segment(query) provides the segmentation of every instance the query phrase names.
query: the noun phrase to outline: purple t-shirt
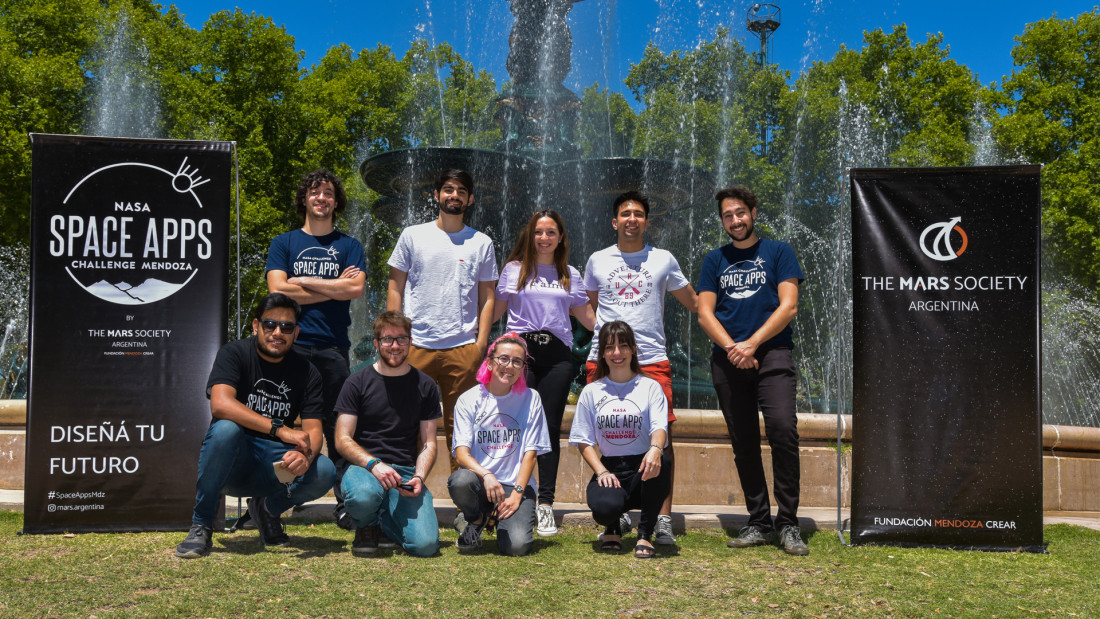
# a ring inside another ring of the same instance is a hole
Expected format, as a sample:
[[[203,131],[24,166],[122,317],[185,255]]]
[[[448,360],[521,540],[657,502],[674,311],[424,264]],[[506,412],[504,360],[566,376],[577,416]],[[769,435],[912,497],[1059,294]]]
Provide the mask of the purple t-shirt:
[[[496,291],[496,298],[508,302],[508,330],[518,333],[548,331],[552,333],[568,346],[572,346],[572,331],[569,318],[570,308],[589,302],[580,273],[572,266],[568,266],[570,277],[570,291],[564,290],[559,282],[556,268],[552,265],[537,264],[536,276],[517,292],[521,263],[514,261],[506,264],[502,270]]]

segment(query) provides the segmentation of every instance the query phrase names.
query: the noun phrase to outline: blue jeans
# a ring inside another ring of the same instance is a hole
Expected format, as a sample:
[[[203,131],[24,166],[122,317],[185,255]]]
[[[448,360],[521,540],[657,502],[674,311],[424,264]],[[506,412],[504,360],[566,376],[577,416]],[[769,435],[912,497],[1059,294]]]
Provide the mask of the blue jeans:
[[[279,482],[274,473],[273,463],[281,460],[284,453],[290,449],[290,445],[250,435],[240,426],[232,421],[220,419],[210,425],[200,451],[193,524],[213,526],[222,493],[243,497],[267,498],[267,509],[274,514],[279,514],[295,505],[310,501],[322,496],[331,489],[336,477],[335,467],[325,455],[318,455],[307,471],[288,486]]]
[[[497,546],[502,555],[521,556],[529,553],[533,545],[533,530],[536,524],[535,491],[531,486],[526,486],[520,505],[514,514],[506,519],[499,520],[497,524]],[[452,501],[462,512],[468,524],[488,516],[495,506],[487,499],[487,494],[482,482],[470,469],[461,468],[450,475],[448,482],[448,488]],[[504,484],[505,492],[510,494],[513,490],[513,486]]]
[[[380,525],[383,532],[388,538],[401,544],[404,550],[414,556],[426,557],[436,554],[439,549],[439,527],[430,490],[425,485],[419,497],[402,497],[397,489],[385,490],[375,476],[363,467],[352,465],[345,472],[341,483],[347,512],[352,518],[357,527]],[[415,472],[414,466],[389,465],[400,474],[404,481],[411,479]]]

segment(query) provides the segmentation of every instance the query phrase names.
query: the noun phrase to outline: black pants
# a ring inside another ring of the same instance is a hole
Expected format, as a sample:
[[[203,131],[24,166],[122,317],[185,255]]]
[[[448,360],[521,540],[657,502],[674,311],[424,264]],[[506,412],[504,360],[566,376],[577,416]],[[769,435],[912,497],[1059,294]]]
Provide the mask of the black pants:
[[[574,367],[570,349],[559,339],[547,331],[522,334],[528,345],[528,353],[532,359],[527,369],[526,378],[528,386],[539,393],[544,408],[551,448],[550,452],[538,456],[538,503],[552,505],[555,499],[556,483],[560,459],[560,435],[563,416],[574,371]]]
[[[334,488],[338,503],[338,512],[343,510],[343,497],[340,485],[343,473],[347,466],[345,461],[336,449],[334,441],[334,432],[336,421],[335,405],[344,383],[350,373],[349,349],[333,346],[313,346],[294,344],[293,349],[308,360],[316,367],[322,378],[323,398],[323,412],[322,427],[324,439],[328,447],[328,456],[335,466],[338,474]]]
[[[621,488],[599,486],[596,474],[592,477],[586,489],[586,500],[596,522],[605,527],[617,526],[621,514],[632,509],[640,509],[641,513],[638,528],[639,539],[651,540],[658,514],[671,485],[670,459],[664,452],[661,457],[661,469],[657,477],[644,481],[639,470],[644,454],[625,456],[601,456],[602,464],[617,477]]]
[[[795,396],[797,380],[790,348],[773,348],[756,354],[760,369],[738,369],[732,365],[724,354],[714,353],[711,360],[712,378],[734,450],[735,462],[749,514],[749,524],[766,533],[773,530],[768,491],[761,455],[758,408],[764,419],[765,432],[771,448],[773,475],[773,491],[778,509],[773,528],[798,524],[797,513],[799,502],[800,467]]]

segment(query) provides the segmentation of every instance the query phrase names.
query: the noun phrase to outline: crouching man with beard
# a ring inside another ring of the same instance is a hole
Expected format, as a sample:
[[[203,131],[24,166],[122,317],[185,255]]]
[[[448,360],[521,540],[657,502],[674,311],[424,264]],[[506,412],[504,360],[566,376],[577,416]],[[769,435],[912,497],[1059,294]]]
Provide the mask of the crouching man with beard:
[[[260,300],[255,310],[251,337],[226,344],[218,352],[206,387],[213,419],[200,450],[193,524],[185,540],[176,547],[175,556],[182,558],[206,557],[212,546],[212,528],[222,493],[249,497],[249,512],[256,520],[263,546],[282,546],[289,540],[278,515],[294,505],[307,502],[326,494],[335,481],[336,473],[332,462],[320,452],[322,444],[322,390],[320,373],[305,359],[291,350],[298,333],[299,303],[282,293],[272,293]],[[300,416],[302,429],[292,427]]]
[[[437,424],[441,414],[439,389],[431,378],[408,363],[412,322],[399,311],[385,311],[373,323],[374,342],[379,358],[375,363],[355,373],[347,379],[337,401],[336,447],[349,464],[341,483],[346,509],[356,527],[351,553],[358,555],[374,553],[380,546],[391,547],[398,543],[411,555],[424,557],[433,555],[439,550],[439,529],[432,496],[424,481],[435,461]]]

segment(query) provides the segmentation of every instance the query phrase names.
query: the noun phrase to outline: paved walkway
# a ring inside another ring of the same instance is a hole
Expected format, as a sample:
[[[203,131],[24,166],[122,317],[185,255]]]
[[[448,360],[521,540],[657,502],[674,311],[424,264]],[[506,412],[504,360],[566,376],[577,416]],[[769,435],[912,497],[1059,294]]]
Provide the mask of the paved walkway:
[[[676,505],[673,514],[673,529],[678,532],[690,529],[720,528],[735,532],[747,523],[747,514],[744,506],[708,505]],[[799,507],[800,526],[805,532],[822,529],[835,531],[838,527],[838,516],[836,508]],[[596,526],[586,505],[574,503],[556,503],[554,511],[560,524],[567,526]],[[1100,512],[1061,512],[1049,511],[1044,513],[1044,524],[1067,523],[1100,530]],[[336,500],[328,495],[293,513],[295,517],[318,522],[332,519],[332,506]],[[0,508],[21,511],[23,507],[23,491],[0,489]],[[452,522],[457,514],[457,510],[449,499],[436,499],[434,502],[439,520],[443,525]],[[227,516],[236,517],[237,498],[227,497]],[[848,526],[849,510],[845,507],[839,515],[846,530]]]

